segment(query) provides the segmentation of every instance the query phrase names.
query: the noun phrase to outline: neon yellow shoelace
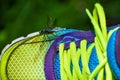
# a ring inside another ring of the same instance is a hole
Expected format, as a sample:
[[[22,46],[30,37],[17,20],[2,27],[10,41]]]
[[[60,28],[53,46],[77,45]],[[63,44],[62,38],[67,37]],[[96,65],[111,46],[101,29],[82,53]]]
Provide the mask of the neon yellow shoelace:
[[[60,65],[60,68],[61,80],[94,80],[97,74],[97,80],[113,80],[113,76],[109,66],[108,63],[107,59],[106,52],[107,43],[111,35],[114,31],[118,29],[119,28],[116,28],[108,33],[107,32],[106,24],[105,15],[104,11],[102,7],[99,3],[96,3],[93,12],[93,17],[91,14],[89,10],[87,8],[86,11],[89,17],[90,18],[93,25],[95,32],[95,36],[94,41],[87,49],[87,40],[85,40],[85,39],[80,42],[80,48],[77,48],[76,50],[76,45],[74,41],[73,40],[70,44],[70,48],[66,50],[64,48],[64,43],[61,43],[59,46]],[[93,48],[95,47],[96,48],[96,52],[98,57],[99,63],[99,64],[92,73],[91,73],[88,65],[90,56]],[[81,57],[82,65],[82,71],[79,66],[79,61]],[[72,72],[70,68],[71,62],[73,66],[72,70]],[[99,18],[99,22],[98,20]]]

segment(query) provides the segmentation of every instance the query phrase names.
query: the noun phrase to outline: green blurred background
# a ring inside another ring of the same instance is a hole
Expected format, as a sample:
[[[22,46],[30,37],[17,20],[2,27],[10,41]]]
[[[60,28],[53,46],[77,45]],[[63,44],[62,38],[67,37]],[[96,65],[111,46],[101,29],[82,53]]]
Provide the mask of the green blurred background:
[[[92,11],[93,8],[95,3],[98,2],[103,6],[106,13],[107,21],[107,26],[111,26],[120,23],[120,0],[0,0],[0,51],[3,49],[5,45],[9,43],[13,40],[21,36],[25,36],[30,33],[33,32],[38,31],[45,28],[46,26],[46,16],[51,16],[54,20],[56,17],[58,21],[57,25],[61,27],[64,27],[77,29],[90,30],[91,25],[92,26],[89,19],[87,15],[86,16],[85,8],[89,8]]]

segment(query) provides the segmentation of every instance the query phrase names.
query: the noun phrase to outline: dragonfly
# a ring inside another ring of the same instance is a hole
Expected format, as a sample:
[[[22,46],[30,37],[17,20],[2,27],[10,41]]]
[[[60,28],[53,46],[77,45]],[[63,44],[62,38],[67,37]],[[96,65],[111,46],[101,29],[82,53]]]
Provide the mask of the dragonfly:
[[[2,80],[46,80],[44,76],[44,61],[45,57],[47,54],[47,52],[54,41],[58,37],[71,32],[78,31],[80,30],[71,29],[63,28],[56,27],[58,28],[51,29],[47,29],[47,28],[37,32],[32,33],[28,35],[26,36],[28,37],[21,37],[12,41],[10,45],[9,43],[3,50],[0,59],[1,57],[1,76]],[[49,27],[52,27],[53,24],[50,24]],[[56,21],[54,21],[54,24],[56,24]],[[49,19],[48,20],[49,22]]]

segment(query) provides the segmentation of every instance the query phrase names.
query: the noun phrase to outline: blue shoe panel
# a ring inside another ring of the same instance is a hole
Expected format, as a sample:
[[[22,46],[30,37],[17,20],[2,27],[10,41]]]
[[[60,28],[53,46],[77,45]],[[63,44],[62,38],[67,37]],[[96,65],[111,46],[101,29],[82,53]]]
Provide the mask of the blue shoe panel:
[[[94,72],[93,71],[96,67],[96,65],[97,67],[99,63],[98,58],[97,56],[95,47],[94,47],[90,56],[89,63],[90,72]]]
[[[115,52],[115,47],[116,39],[116,35],[117,31],[115,31],[111,36],[108,42],[107,49],[107,55],[109,64],[111,68],[117,79],[118,80],[120,80],[120,69],[118,65],[117,64]]]
[[[60,64],[59,53],[57,53],[55,57],[54,64],[54,68],[57,79],[57,80],[61,80],[60,71]]]

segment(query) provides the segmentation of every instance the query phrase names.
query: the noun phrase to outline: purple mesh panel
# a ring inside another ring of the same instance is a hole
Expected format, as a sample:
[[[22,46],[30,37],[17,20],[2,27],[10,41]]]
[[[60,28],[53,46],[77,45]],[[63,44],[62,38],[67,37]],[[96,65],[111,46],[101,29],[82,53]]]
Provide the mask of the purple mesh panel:
[[[76,41],[76,44],[78,48],[80,44],[80,41],[83,39],[85,39],[89,42],[87,43],[95,41],[94,40],[94,36],[93,32],[89,31],[84,31],[86,32],[74,32],[68,33],[64,35],[61,36],[55,40],[49,49],[47,55],[46,53],[44,68],[45,72],[46,80],[56,80],[56,78],[54,70],[54,60],[57,50],[58,52],[58,47],[61,42],[64,42],[65,44],[65,48],[69,48],[69,44],[74,38],[75,40],[73,41]]]
[[[117,32],[116,45],[116,57],[119,68],[120,66],[120,28]]]

